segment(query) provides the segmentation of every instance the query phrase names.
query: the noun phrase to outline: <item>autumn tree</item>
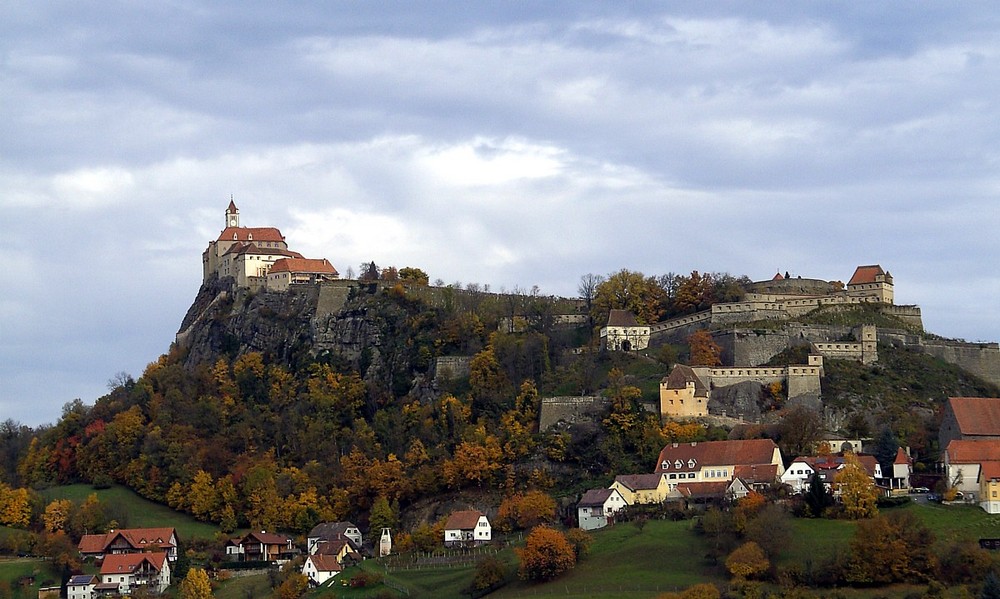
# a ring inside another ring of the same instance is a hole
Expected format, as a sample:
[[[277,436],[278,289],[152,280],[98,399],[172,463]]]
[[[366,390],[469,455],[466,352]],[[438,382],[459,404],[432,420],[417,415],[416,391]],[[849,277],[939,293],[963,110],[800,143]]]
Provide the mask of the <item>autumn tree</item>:
[[[748,541],[733,551],[726,560],[725,564],[728,571],[736,577],[746,579],[757,577],[766,572],[770,567],[770,563],[762,548],[753,541]]]
[[[664,294],[654,277],[646,277],[641,273],[623,269],[610,275],[602,282],[597,285],[591,312],[595,324],[603,324],[612,309],[621,309],[631,311],[640,323],[652,324],[659,321],[663,314]]]
[[[818,440],[824,431],[822,418],[819,412],[804,405],[799,405],[785,411],[778,427],[778,444],[784,455],[813,455]]]
[[[499,586],[505,579],[507,575],[507,566],[502,560],[495,556],[491,555],[483,558],[477,561],[472,586],[472,590],[479,592]]]
[[[25,488],[11,488],[0,481],[0,524],[7,526],[19,528],[27,528],[31,521],[31,501],[30,492]]]
[[[526,538],[525,547],[514,549],[520,560],[519,575],[523,580],[544,581],[551,580],[573,568],[575,564],[575,553],[573,548],[562,533],[547,526],[538,526],[530,532]]]
[[[721,355],[722,349],[713,339],[711,333],[706,330],[698,330],[687,338],[690,351],[690,357],[689,361],[691,366],[706,366],[713,367],[721,365]]]
[[[180,599],[210,599],[214,596],[208,575],[204,569],[196,568],[191,568],[181,583],[180,588]]]
[[[933,553],[934,537],[930,530],[911,512],[894,512],[888,515],[879,515],[869,520],[859,522],[850,545],[850,553],[845,578],[850,582],[860,584],[882,584],[933,580],[937,577],[938,561]]]
[[[507,497],[502,501],[498,510],[498,517],[500,526],[507,530],[526,529],[555,520],[556,504],[554,499],[543,491],[533,490],[524,494],[520,493]]]
[[[872,518],[878,514],[877,502],[878,492],[873,481],[864,467],[853,453],[846,453],[844,465],[835,476],[835,484],[841,498],[847,516],[852,519]]]
[[[425,272],[419,268],[411,267],[402,267],[398,272],[399,280],[425,286],[429,284],[429,277],[426,272]]]
[[[370,529],[379,531],[383,528],[395,529],[398,522],[398,506],[392,506],[385,496],[379,496],[375,501],[372,507],[369,519]]]
[[[44,529],[49,532],[54,532],[60,530],[64,530],[68,523],[74,508],[73,502],[70,499],[52,500],[46,507],[42,515],[42,521]]]

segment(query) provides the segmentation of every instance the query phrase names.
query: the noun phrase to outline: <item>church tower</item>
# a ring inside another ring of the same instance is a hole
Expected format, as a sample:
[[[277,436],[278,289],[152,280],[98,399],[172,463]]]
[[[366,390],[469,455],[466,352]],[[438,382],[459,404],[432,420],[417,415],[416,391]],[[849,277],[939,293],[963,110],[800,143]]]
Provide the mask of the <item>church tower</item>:
[[[238,210],[235,204],[233,199],[231,197],[231,201],[226,210],[226,228],[233,227],[239,227],[239,215]]]

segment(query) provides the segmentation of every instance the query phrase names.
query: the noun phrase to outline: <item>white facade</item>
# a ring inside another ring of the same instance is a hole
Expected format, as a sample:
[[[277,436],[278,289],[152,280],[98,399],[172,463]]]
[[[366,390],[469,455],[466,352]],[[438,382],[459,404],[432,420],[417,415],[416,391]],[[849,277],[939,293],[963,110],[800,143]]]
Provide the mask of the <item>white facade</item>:
[[[486,516],[482,514],[479,518],[474,528],[470,529],[449,529],[445,530],[445,546],[464,544],[467,543],[485,543],[491,541],[491,526]]]
[[[628,505],[623,496],[619,493],[617,489],[608,489],[611,491],[601,504],[595,506],[586,500],[586,493],[578,508],[578,523],[580,528],[584,530],[592,530],[607,526],[609,517],[613,515]]]
[[[798,460],[794,460],[780,477],[781,482],[789,486],[796,493],[802,492],[808,488],[811,479],[815,471],[808,463]]]
[[[67,584],[67,599],[92,599],[94,594],[94,588],[97,583],[97,577],[90,575],[78,575],[71,577]]]
[[[339,574],[341,569],[334,556],[318,555],[309,555],[306,559],[301,573],[308,578],[311,583],[315,585],[322,585]]]

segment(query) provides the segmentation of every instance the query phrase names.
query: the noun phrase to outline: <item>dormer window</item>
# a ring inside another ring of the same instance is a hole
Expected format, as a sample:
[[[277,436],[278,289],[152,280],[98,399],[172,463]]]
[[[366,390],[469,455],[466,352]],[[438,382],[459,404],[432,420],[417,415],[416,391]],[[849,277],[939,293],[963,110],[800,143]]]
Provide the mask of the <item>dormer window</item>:
[[[688,467],[690,468],[694,468],[696,464],[696,460],[693,458],[692,458],[688,460]]]
[[[678,469],[682,468],[683,464],[683,463],[681,460],[677,459],[674,463],[675,468],[679,468]]]
[[[661,463],[661,468],[665,470],[668,470],[670,467],[670,462],[665,460]]]

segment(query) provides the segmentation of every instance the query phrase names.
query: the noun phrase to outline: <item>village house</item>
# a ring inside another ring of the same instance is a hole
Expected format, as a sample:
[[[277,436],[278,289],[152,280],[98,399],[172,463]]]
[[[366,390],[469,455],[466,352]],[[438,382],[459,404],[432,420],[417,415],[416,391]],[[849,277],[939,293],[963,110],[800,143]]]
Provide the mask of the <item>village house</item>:
[[[271,533],[264,531],[253,531],[229,544],[238,548],[233,554],[238,561],[272,562],[279,564],[283,564],[293,558],[300,551],[294,547],[292,539],[286,535],[278,533]]]
[[[941,425],[939,431],[939,443],[941,448],[947,448],[950,442],[954,440],[1000,440],[1000,398],[968,397],[948,397],[944,407]]]
[[[600,331],[601,346],[610,351],[634,351],[646,349],[649,344],[651,329],[648,325],[640,325],[637,321],[634,314],[627,310],[611,309],[607,323]]]
[[[747,496],[752,490],[750,485],[737,477],[729,481],[695,482],[679,483],[668,493],[668,499],[682,499],[691,504],[707,503],[719,500],[737,500]]]
[[[586,491],[577,505],[579,529],[592,530],[604,527],[613,521],[614,514],[626,507],[627,503],[619,491],[615,488],[593,489]]]
[[[452,513],[447,520],[444,529],[444,543],[446,547],[478,545],[491,541],[491,526],[486,516],[477,510],[465,510]]]
[[[316,525],[307,535],[307,554],[314,554],[321,553],[318,546],[322,543],[326,543],[345,540],[349,540],[353,545],[353,551],[360,551],[363,544],[363,537],[359,528],[351,522],[327,522]]]
[[[617,490],[628,505],[647,504],[653,504],[660,503],[666,500],[669,489],[665,474],[640,474],[618,475],[609,488]]]
[[[120,554],[146,552],[155,550],[164,552],[170,562],[177,561],[178,540],[175,528],[138,528],[113,530],[104,534],[95,534],[83,535],[78,545],[81,556],[85,558],[91,557],[98,558],[111,554]]]
[[[92,599],[94,596],[94,591],[99,579],[93,575],[76,575],[71,577],[67,582],[66,592],[67,599]]]
[[[837,474],[845,465],[846,459],[843,453],[820,456],[800,456],[794,459],[779,479],[782,483],[788,485],[792,492],[798,493],[805,492],[808,488],[813,475],[819,476],[821,481],[828,490],[835,492],[835,479]],[[874,483],[879,479],[883,478],[880,465],[874,456],[865,454],[857,454],[856,457]]]
[[[680,483],[724,482],[728,484],[736,477],[736,469],[740,466],[774,466],[774,478],[766,484],[775,484],[784,472],[779,448],[769,439],[717,441],[668,444],[661,450],[654,473],[666,475],[669,490],[675,490]]]
[[[160,594],[170,585],[171,579],[169,561],[165,552],[111,554],[105,556],[100,569],[101,582],[94,589],[96,594],[115,593],[122,595],[132,594],[138,587],[144,587],[153,594]]]
[[[339,574],[342,570],[341,564],[334,555],[316,554],[307,556],[301,572],[309,581],[310,586],[318,586],[322,585]]]
[[[1000,473],[1000,440],[963,440],[959,439],[950,441],[943,455],[945,472],[949,486],[961,492],[970,500],[979,500],[982,507],[988,511],[991,507],[990,502],[994,501],[993,491],[998,490],[996,482],[992,480]],[[1000,502],[1000,496],[995,499]]]
[[[293,284],[306,284],[334,280],[338,278],[339,274],[330,262],[325,259],[289,258],[282,258],[275,261],[268,271],[266,285],[267,289],[271,291],[285,291]]]

